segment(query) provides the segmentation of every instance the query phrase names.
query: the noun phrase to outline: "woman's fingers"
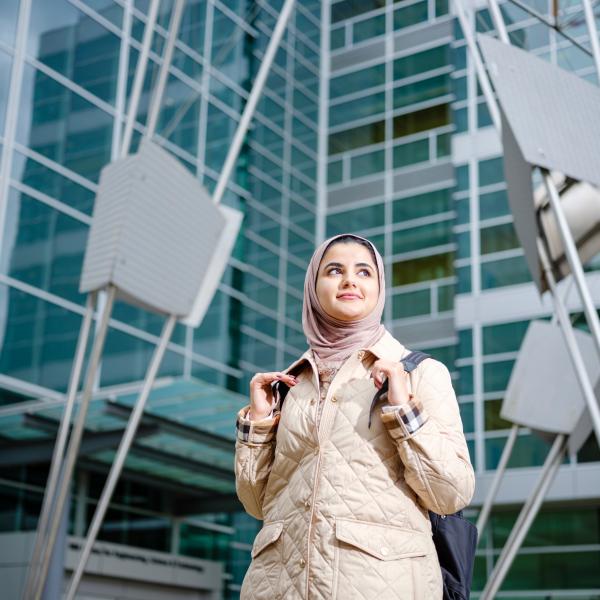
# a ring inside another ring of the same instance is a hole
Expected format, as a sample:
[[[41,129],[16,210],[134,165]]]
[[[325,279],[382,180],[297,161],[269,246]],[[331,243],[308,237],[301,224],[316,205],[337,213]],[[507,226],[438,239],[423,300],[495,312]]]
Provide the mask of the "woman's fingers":
[[[280,380],[290,386],[296,385],[297,381],[295,377],[291,375],[280,372],[269,372],[265,373],[256,373],[250,382],[252,386],[264,386],[269,385],[278,380]]]

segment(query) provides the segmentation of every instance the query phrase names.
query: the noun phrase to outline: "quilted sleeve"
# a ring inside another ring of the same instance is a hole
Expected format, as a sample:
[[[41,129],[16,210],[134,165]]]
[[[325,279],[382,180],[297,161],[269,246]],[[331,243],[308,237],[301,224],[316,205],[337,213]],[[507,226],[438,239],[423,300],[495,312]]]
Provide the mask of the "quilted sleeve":
[[[405,467],[405,477],[408,484],[418,496],[421,504],[429,510],[442,515],[452,514],[468,505],[474,493],[474,475],[463,430],[458,405],[448,370],[443,364],[432,359],[423,362],[423,372],[409,407],[393,411],[382,412],[382,419],[392,438],[396,441],[399,453]]]
[[[258,519],[263,519],[262,509],[266,484],[269,477],[274,456],[276,438],[275,437],[280,416],[279,412],[275,411],[273,416],[259,421],[251,421],[246,417],[250,407],[246,406],[238,412],[237,427],[235,461],[236,490],[238,497],[248,514]]]

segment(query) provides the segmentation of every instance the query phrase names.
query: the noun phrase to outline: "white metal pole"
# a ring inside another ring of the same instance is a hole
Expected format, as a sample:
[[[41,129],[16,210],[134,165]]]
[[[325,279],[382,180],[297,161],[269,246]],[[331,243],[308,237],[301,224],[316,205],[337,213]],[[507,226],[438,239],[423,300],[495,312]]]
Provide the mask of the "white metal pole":
[[[498,4],[496,0],[488,0],[488,4],[491,16],[495,27],[499,35],[499,37],[502,42],[510,45],[510,39]]]
[[[81,376],[85,354],[90,332],[96,297],[96,292],[88,294],[85,313],[81,325],[64,408],[52,456],[48,478],[45,489],[41,512],[39,517],[36,537],[34,547],[30,561],[24,591],[23,598],[31,597],[42,550],[46,544],[47,529],[54,501],[66,444],[70,427],[71,419]]]
[[[550,174],[547,170],[541,169],[548,195],[550,203],[555,215],[560,235],[563,242],[566,257],[579,293],[588,325],[600,357],[600,320],[586,282],[584,273],[580,258],[562,207],[558,191]]]
[[[85,425],[85,420],[94,385],[95,377],[100,361],[116,291],[115,286],[109,286],[103,313],[94,341],[76,422],[73,428],[65,458],[60,481],[55,502],[53,506],[53,518],[50,523],[48,534],[39,569],[39,573],[32,597],[25,600],[39,600],[43,592],[49,563],[55,543],[56,537],[61,520],[62,512],[69,489],[72,475]]]
[[[513,424],[508,438],[505,444],[499,463],[495,471],[494,476],[487,495],[480,512],[477,520],[476,527],[479,533],[479,540],[481,540],[483,531],[487,522],[492,507],[500,484],[516,441],[519,427]]]
[[[508,571],[531,525],[537,514],[545,496],[561,464],[566,447],[566,436],[560,433],[556,437],[545,461],[534,491],[523,507],[490,577],[481,595],[479,600],[493,600],[501,586]]]
[[[142,42],[142,46],[136,67],[136,71],[129,104],[123,137],[123,141],[121,151],[121,157],[126,157],[129,151],[133,134],[134,125],[137,114],[140,99],[146,74],[148,60],[156,22],[160,3],[160,0],[152,0],[148,14]]]
[[[155,350],[145,378],[143,386],[132,412],[106,482],[87,535],[83,549],[68,589],[66,600],[74,600],[76,592],[110,501],[143,414],[144,409],[177,319],[175,315],[170,315],[164,325],[159,342]]]
[[[150,140],[154,135],[156,128],[164,91],[168,80],[169,69],[171,64],[176,41],[178,36],[185,0],[176,0],[172,12],[168,33],[167,42],[157,83],[151,99],[145,137]]]
[[[599,84],[600,82],[600,44],[598,38],[598,33],[593,8],[590,0],[582,0],[588,32],[597,74]]]
[[[254,83],[233,139],[213,195],[213,202],[219,205],[225,192],[226,187],[236,162],[257,104],[259,100],[271,66],[295,4],[295,0],[286,0],[283,6]]]
[[[538,251],[547,282],[553,298],[554,306],[569,352],[575,370],[591,417],[597,441],[600,445],[600,411],[592,383],[587,372],[580,349],[576,341],[567,309],[558,293],[554,275],[546,248],[539,236],[537,240]]]
[[[463,4],[463,0],[455,0],[454,4],[456,15],[458,19],[470,53],[474,63],[478,79],[492,120],[497,131],[501,132],[501,122],[500,111],[494,95],[494,93],[472,31]]]

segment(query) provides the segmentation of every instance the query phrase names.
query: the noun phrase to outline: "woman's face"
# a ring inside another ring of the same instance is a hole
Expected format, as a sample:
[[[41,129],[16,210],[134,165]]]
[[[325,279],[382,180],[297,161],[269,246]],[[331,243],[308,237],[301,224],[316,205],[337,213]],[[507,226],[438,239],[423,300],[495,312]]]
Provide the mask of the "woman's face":
[[[355,321],[363,318],[370,314],[377,304],[379,293],[379,283],[378,272],[370,252],[365,246],[357,243],[339,243],[329,247],[322,259],[319,268],[316,285],[316,291],[319,302],[326,313],[332,317],[342,321]]]

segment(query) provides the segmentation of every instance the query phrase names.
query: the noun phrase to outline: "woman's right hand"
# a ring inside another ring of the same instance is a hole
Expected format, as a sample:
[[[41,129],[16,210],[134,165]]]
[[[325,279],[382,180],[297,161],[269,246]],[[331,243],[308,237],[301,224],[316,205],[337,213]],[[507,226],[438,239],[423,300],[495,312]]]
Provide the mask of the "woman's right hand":
[[[251,405],[250,410],[247,416],[249,420],[260,420],[268,417],[273,407],[273,394],[271,386],[273,382],[280,380],[290,387],[296,385],[297,381],[295,377],[281,372],[270,372],[266,373],[256,373],[250,382],[250,401]]]

